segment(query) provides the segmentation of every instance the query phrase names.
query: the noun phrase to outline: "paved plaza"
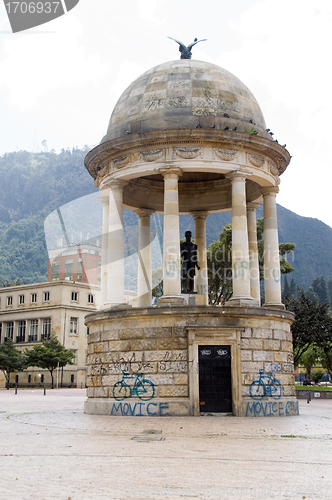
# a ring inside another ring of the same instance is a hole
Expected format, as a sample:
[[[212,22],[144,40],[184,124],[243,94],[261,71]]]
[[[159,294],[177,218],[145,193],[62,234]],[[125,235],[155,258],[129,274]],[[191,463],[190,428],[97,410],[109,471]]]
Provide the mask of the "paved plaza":
[[[308,405],[305,400],[300,401],[300,417],[247,418],[223,417],[117,417],[84,414],[83,405],[86,398],[85,390],[73,389],[48,390],[44,396],[43,390],[18,390],[17,394],[13,391],[0,390],[0,500],[108,500],[213,498],[232,499],[332,499],[332,400],[314,400]]]

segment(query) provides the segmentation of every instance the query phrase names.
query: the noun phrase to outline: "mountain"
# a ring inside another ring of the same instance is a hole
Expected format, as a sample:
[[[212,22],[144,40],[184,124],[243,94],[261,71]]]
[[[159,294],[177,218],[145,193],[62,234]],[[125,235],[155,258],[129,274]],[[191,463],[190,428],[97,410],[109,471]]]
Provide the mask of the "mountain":
[[[63,228],[71,244],[96,238],[100,240],[102,221],[102,206],[98,199],[98,190],[84,166],[84,158],[89,148],[82,149],[63,150],[58,154],[52,152],[31,153],[24,151],[8,153],[0,157],[0,243],[1,247],[0,262],[0,279],[11,281],[19,278],[23,281],[38,282],[47,280],[48,250],[57,246],[60,237],[64,236]],[[307,288],[315,277],[323,275],[327,281],[332,278],[332,228],[317,219],[302,217],[278,205],[279,241],[296,243],[296,250],[287,257],[295,269],[291,275],[299,285]],[[131,211],[125,210],[124,216],[126,239],[126,260],[127,286],[131,288],[135,285],[135,275],[137,264],[138,217]],[[217,239],[224,225],[231,222],[231,211],[209,215],[207,219],[207,244]],[[151,219],[151,227],[156,237],[154,241],[153,262],[154,267],[161,265],[163,215],[154,214]],[[194,221],[190,215],[180,216],[180,234],[182,238],[188,229],[194,233]],[[263,216],[262,207],[257,212],[258,218]]]

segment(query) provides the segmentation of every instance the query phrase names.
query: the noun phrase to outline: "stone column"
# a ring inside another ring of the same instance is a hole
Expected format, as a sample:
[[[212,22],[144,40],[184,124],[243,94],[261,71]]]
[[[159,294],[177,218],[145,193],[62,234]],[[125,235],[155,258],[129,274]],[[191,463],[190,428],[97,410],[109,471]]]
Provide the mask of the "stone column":
[[[257,231],[256,210],[262,204],[258,203],[250,202],[247,205],[247,219],[248,229],[249,251],[250,282],[250,293],[253,299],[257,300],[260,306],[260,283],[259,260],[257,238]]]
[[[125,184],[121,181],[117,180],[112,180],[108,183],[109,191],[109,218],[108,241],[108,255],[107,278],[107,306],[115,306],[121,304],[125,304],[124,291],[124,242],[123,219],[123,188]]]
[[[263,195],[264,203],[264,271],[265,307],[285,308],[281,301],[280,259],[279,254],[278,229],[277,220],[276,194],[279,192],[279,187],[262,187],[261,191]]]
[[[138,263],[137,301],[138,307],[147,307],[152,305],[152,276],[151,253],[150,219],[150,216],[155,212],[153,210],[143,209],[139,209],[133,212],[139,216],[139,240]]]
[[[163,296],[159,299],[158,304],[165,305],[184,303],[185,299],[181,295],[181,271],[180,248],[179,219],[178,179],[182,171],[178,168],[165,168],[159,170],[164,178],[164,208],[163,263]]]
[[[247,305],[258,305],[256,301],[250,296],[250,284],[249,253],[246,206],[246,186],[245,181],[249,174],[237,171],[229,174],[226,177],[231,179],[232,183],[232,266],[233,288],[233,295],[226,305],[238,306]]]
[[[200,266],[200,270],[196,269],[195,284],[195,291],[197,291],[196,304],[199,305],[208,305],[208,278],[207,259],[206,236],[206,219],[209,214],[207,211],[196,211],[190,213],[194,216],[195,226],[195,244],[197,245],[198,265]]]
[[[103,206],[103,213],[102,236],[102,247],[101,270],[101,303],[102,307],[106,304],[107,300],[107,279],[108,257],[108,242],[109,220],[109,190],[101,190],[99,199]]]

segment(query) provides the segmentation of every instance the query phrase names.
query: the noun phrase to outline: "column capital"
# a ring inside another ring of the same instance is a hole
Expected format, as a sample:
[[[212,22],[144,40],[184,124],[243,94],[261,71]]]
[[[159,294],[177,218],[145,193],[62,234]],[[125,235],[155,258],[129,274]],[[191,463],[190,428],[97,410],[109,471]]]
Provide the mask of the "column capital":
[[[279,193],[279,187],[277,186],[269,186],[265,187],[261,187],[260,190],[260,191],[263,196],[267,195],[271,195],[276,196],[277,193]]]
[[[253,202],[247,202],[246,207],[247,207],[247,211],[254,211],[258,209],[261,205],[261,203]]]
[[[153,210],[148,209],[144,208],[140,208],[134,211],[134,213],[140,217],[149,217],[156,212]]]
[[[122,189],[126,186],[127,182],[119,179],[107,179],[102,185],[102,189],[113,189],[111,190],[118,189]]]
[[[249,172],[242,171],[238,170],[234,170],[236,171],[232,171],[226,174],[225,173],[225,177],[232,180],[237,180],[235,179],[241,180],[245,180],[251,176],[252,174]]]
[[[189,213],[193,216],[194,220],[199,219],[205,219],[209,216],[209,212],[207,211],[193,211]]]
[[[99,200],[102,204],[103,206],[108,205],[109,205],[109,196],[107,191],[107,194],[105,194],[99,193],[101,194],[98,199],[99,199]]]
[[[159,171],[163,176],[165,178],[177,178],[181,176],[182,175],[182,171],[180,168],[176,167],[166,167],[164,168],[160,168]]]

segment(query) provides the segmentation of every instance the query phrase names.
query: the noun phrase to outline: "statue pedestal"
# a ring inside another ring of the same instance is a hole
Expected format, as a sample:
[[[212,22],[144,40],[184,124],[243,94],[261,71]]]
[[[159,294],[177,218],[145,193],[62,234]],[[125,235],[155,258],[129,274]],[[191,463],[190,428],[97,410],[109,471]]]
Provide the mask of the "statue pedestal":
[[[207,296],[204,294],[200,294],[196,293],[182,293],[181,295],[184,299],[185,300],[185,304],[189,306],[203,305],[207,305]]]

